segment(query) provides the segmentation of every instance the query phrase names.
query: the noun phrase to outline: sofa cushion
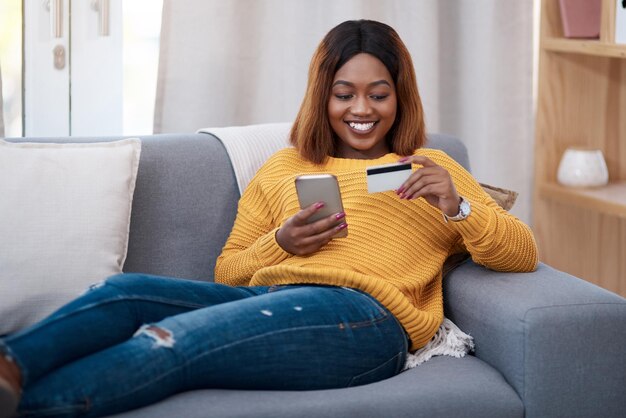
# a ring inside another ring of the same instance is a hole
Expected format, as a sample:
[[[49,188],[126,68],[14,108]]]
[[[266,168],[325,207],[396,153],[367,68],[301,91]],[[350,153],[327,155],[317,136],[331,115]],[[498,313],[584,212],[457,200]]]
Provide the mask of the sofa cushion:
[[[116,418],[163,418],[177,416],[189,418],[204,418],[210,416],[225,418],[245,417],[256,418],[314,418],[325,417],[348,418],[386,418],[390,417],[425,418],[473,417],[490,418],[523,417],[524,409],[520,399],[499,373],[484,362],[471,355],[464,358],[436,357],[417,368],[409,370],[389,379],[372,384],[344,389],[309,391],[269,391],[205,390],[182,393],[157,404],[114,416]]]
[[[489,185],[488,184],[480,183],[483,190],[493,198],[499,206],[508,211],[512,208],[518,196],[517,192],[510,190]]]
[[[164,134],[141,136],[142,152],[133,203],[127,258],[123,268],[124,272],[136,272],[192,279],[213,280],[215,260],[220,253],[234,222],[239,195],[233,170],[223,145],[214,136],[203,134]],[[60,138],[28,138],[31,142],[87,143],[107,140],[100,137],[64,137]],[[15,142],[20,139],[8,139]]]
[[[137,138],[115,142],[88,144],[44,144],[0,142],[0,335],[18,330],[41,319],[80,294],[91,284],[121,271],[127,252],[131,207],[142,143]]]

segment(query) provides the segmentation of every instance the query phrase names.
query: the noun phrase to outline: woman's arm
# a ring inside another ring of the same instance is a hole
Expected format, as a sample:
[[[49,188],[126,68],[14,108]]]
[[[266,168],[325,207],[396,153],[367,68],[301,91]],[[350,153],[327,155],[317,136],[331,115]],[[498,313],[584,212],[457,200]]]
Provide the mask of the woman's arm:
[[[489,196],[482,189],[478,192],[470,190],[463,195],[471,204],[471,213],[465,220],[457,222],[449,221],[449,226],[457,230],[461,236],[465,246],[475,262],[497,271],[524,272],[535,271],[538,261],[538,253],[536,243],[529,227],[518,219],[504,210]]]
[[[398,191],[399,197],[410,199],[423,197],[432,205],[438,208],[449,217],[458,214],[460,195],[471,204],[471,213],[466,219],[456,222],[448,221],[448,226],[458,232],[465,246],[475,262],[495,270],[525,272],[535,270],[538,262],[538,253],[533,235],[529,227],[503,209],[485,192],[474,178],[461,166],[443,152],[429,150],[429,157],[422,155],[415,155],[404,159],[420,166]]]
[[[308,218],[323,207],[323,203],[319,202],[301,210],[282,222],[283,215],[277,212],[282,205],[276,202],[271,205],[256,178],[248,186],[239,202],[237,215],[233,229],[216,263],[215,274],[215,281],[235,286],[247,285],[254,274],[261,268],[277,264],[294,255],[307,255],[315,252],[332,240],[337,231],[347,227],[344,221],[345,213],[333,214],[312,223],[307,223]],[[273,192],[272,196],[281,195]]]
[[[278,229],[277,221],[272,214],[270,206],[257,181],[253,180],[245,190],[238,204],[238,211],[232,231],[221,253],[216,262],[215,273],[215,281],[234,286],[247,285],[255,272],[264,267],[274,265],[292,255],[285,251],[277,243],[275,236]]]

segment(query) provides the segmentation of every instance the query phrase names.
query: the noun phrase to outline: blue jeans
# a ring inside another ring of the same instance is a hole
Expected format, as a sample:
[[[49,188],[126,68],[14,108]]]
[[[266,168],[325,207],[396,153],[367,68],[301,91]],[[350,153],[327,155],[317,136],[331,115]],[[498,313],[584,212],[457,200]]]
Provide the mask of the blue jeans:
[[[19,409],[20,416],[85,416],[92,417],[113,414],[150,404],[182,391],[211,388],[299,390],[347,387],[375,382],[395,375],[402,370],[408,347],[406,333],[393,315],[371,296],[358,290],[329,286],[232,287],[219,284],[135,274],[125,274],[112,277],[62,308],[43,321],[0,341],[0,354],[12,357],[21,368],[24,390]]]

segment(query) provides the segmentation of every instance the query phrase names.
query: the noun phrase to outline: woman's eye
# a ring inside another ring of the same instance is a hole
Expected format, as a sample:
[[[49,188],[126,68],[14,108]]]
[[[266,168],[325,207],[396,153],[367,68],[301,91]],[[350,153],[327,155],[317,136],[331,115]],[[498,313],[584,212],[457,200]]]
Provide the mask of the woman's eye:
[[[389,96],[385,95],[372,95],[371,98],[377,101],[380,101],[385,99]]]
[[[352,96],[351,94],[336,94],[335,97],[340,100],[348,100],[353,97]]]

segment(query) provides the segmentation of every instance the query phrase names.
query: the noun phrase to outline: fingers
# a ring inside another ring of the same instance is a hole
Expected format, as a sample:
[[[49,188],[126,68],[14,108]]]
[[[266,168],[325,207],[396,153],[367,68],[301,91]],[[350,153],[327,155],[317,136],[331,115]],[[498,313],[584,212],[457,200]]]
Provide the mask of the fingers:
[[[421,196],[424,194],[414,195],[419,191],[428,185],[440,183],[449,181],[452,186],[452,182],[449,173],[442,167],[437,164],[429,158],[424,156],[415,155],[402,158],[399,162],[409,162],[423,166],[412,173],[410,177],[395,191],[402,198],[413,199]],[[426,190],[427,193],[432,193],[436,190],[432,187],[428,187]]]
[[[301,210],[293,216],[293,224],[299,226],[306,225],[309,218],[319,210],[325,206],[324,202],[317,202]]]
[[[312,222],[311,223],[309,218],[313,214],[306,216],[310,223],[299,224],[299,230],[303,236],[312,236],[323,233],[332,228],[339,225],[344,222],[345,218],[345,212],[340,212],[342,213],[333,214]]]
[[[329,243],[336,234],[343,229],[347,228],[347,223],[343,222],[338,223],[340,224],[333,224],[328,228],[322,231],[315,234],[302,239],[301,243],[303,247],[312,247],[316,250],[320,248]],[[317,222],[322,222],[325,220],[321,220]]]
[[[448,172],[442,167],[436,165],[419,168],[395,191],[402,198],[411,199],[423,196],[426,194],[435,194],[439,197],[445,197],[447,193],[452,191],[453,185],[451,178]]]
[[[410,162],[414,164],[422,165],[424,167],[437,167],[438,165],[428,157],[416,155],[414,155],[410,156],[404,157],[399,160],[399,162]]]
[[[341,230],[347,228],[347,224],[343,222],[338,225],[314,235],[305,236],[293,231],[286,231],[281,240],[278,241],[281,246],[287,251],[295,255],[306,255],[315,252],[330,242],[337,233]],[[278,231],[282,233],[282,228]],[[289,235],[286,238],[285,235]]]
[[[450,192],[449,184],[447,182],[440,180],[428,178],[423,178],[408,187],[407,189],[403,191],[401,198],[406,199],[414,199],[431,195],[435,195],[438,199],[447,199]]]
[[[322,202],[318,202],[300,211],[285,222],[276,235],[277,242],[286,251],[296,255],[305,255],[316,251],[328,243],[341,230],[347,228],[345,221],[345,213],[334,214],[323,218],[311,223],[307,223],[310,217],[324,206]]]
[[[444,168],[440,166],[430,159],[424,156],[419,156],[418,155],[402,158],[401,161],[410,162],[421,165],[402,185],[396,192],[402,199],[415,199],[421,197],[425,198],[428,203],[447,213],[455,210],[458,206],[459,197],[449,172]]]

